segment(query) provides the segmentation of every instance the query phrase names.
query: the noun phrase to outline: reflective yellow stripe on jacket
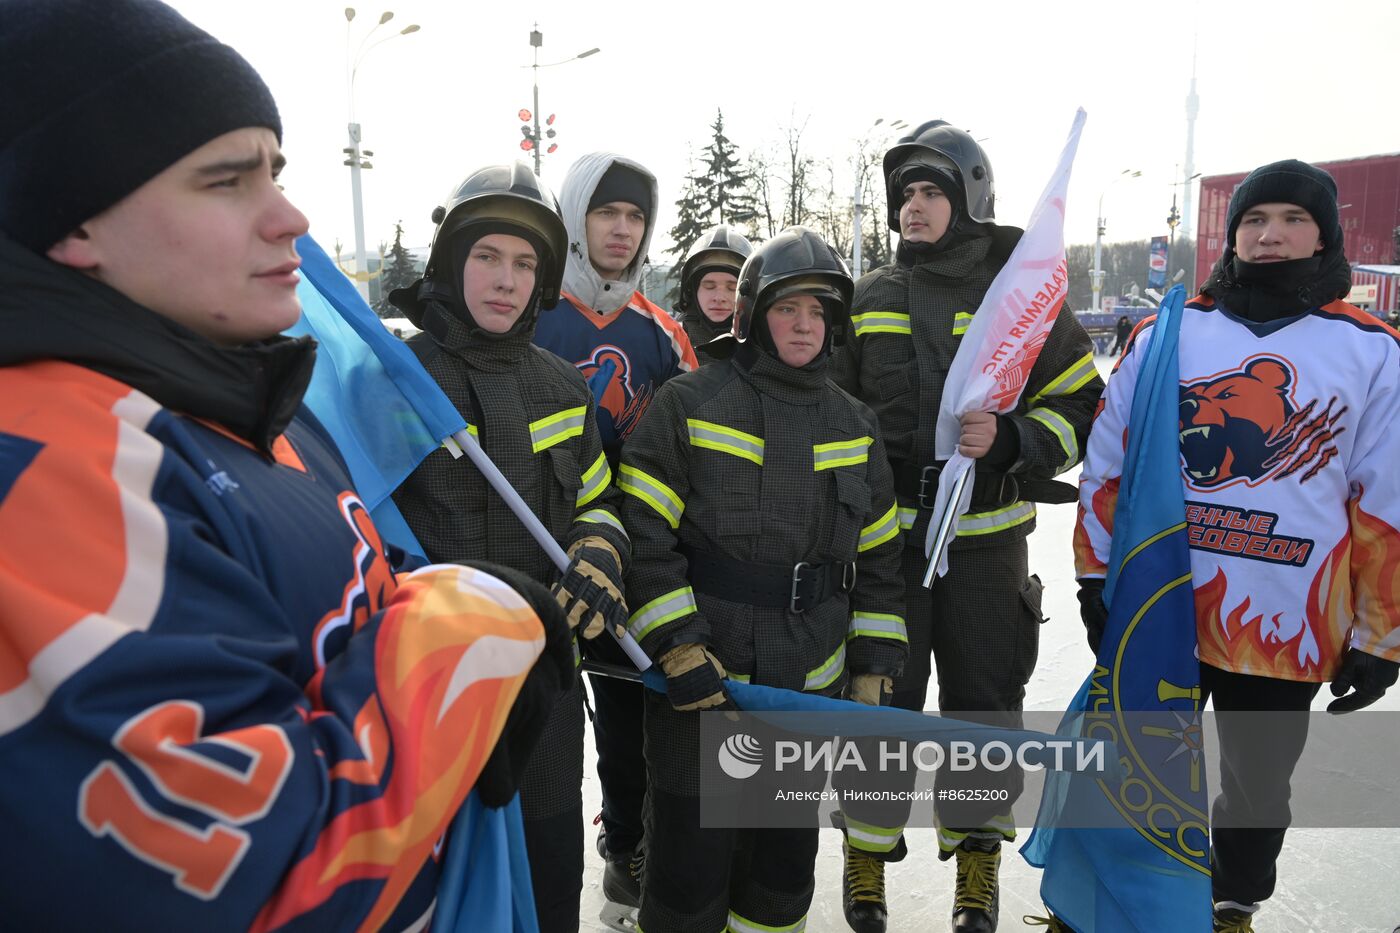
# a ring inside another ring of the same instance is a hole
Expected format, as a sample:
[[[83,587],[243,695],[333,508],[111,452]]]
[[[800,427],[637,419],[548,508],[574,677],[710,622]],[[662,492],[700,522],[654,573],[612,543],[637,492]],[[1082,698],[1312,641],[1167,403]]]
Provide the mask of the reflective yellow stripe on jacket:
[[[532,445],[532,452],[537,453],[573,437],[581,436],[584,430],[586,407],[576,407],[559,412],[529,424],[529,428]]]
[[[895,537],[900,529],[896,505],[892,504],[888,510],[879,518],[861,531],[858,546],[859,554],[870,550]]]
[[[662,516],[673,529],[678,528],[684,509],[684,504],[676,494],[665,484],[631,465],[622,464],[619,486],[622,491],[646,502]]]
[[[629,617],[628,631],[638,642],[656,628],[674,620],[698,611],[692,588],[686,586],[655,598],[637,610]]]
[[[868,451],[873,442],[871,436],[864,436],[859,438],[814,445],[814,470],[817,471],[868,462]]]
[[[599,454],[594,463],[583,473],[581,478],[582,484],[576,499],[576,507],[582,509],[596,498],[607,488],[612,478],[611,471],[604,454]]]
[[[856,336],[862,337],[878,333],[887,333],[911,335],[910,319],[908,313],[888,312],[880,312],[876,311],[859,314],[852,317],[852,323]]]
[[[694,419],[687,419],[689,439],[692,446],[728,454],[748,460],[760,466],[763,465],[764,441],[759,437],[715,423]]]

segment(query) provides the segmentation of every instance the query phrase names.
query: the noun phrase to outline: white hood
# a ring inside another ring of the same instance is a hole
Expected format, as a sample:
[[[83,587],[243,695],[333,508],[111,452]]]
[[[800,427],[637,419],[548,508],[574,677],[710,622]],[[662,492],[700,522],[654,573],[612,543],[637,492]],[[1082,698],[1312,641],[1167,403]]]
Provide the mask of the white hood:
[[[569,246],[562,289],[596,312],[609,314],[623,307],[638,288],[655,225],[659,197],[656,177],[639,163],[613,153],[597,152],[583,155],[569,169],[561,189],[561,210],[569,236]],[[590,200],[606,172],[615,163],[633,169],[649,181],[651,205],[639,205],[646,211],[646,224],[637,253],[620,280],[610,281],[602,278],[589,260],[586,233],[586,216]]]

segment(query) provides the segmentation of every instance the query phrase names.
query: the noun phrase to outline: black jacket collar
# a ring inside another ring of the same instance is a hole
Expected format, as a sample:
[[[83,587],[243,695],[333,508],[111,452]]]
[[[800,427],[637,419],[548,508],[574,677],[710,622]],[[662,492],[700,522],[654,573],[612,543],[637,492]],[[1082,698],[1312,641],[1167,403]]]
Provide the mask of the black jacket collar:
[[[147,394],[163,407],[220,424],[266,453],[295,415],[313,371],[316,344],[312,338],[279,337],[234,349],[219,346],[179,324],[136,303],[102,283],[53,262],[0,235],[0,367],[48,359],[63,360],[99,372]]]

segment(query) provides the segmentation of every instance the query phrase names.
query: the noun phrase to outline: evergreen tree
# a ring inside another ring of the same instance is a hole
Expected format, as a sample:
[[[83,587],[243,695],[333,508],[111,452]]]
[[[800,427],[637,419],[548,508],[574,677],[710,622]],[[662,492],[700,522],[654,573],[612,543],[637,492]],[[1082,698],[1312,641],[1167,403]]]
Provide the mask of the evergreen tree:
[[[397,310],[388,301],[389,293],[395,289],[411,286],[420,276],[409,250],[402,244],[402,229],[401,221],[396,224],[394,243],[388,254],[388,262],[379,281],[381,298],[375,309],[380,318],[396,316]]]
[[[713,135],[710,143],[703,152],[704,161],[703,174],[694,179],[698,189],[712,210],[713,223],[734,225],[751,229],[757,218],[757,207],[751,189],[752,177],[743,167],[735,145],[725,134],[722,111],[717,109],[716,119],[711,128]]]

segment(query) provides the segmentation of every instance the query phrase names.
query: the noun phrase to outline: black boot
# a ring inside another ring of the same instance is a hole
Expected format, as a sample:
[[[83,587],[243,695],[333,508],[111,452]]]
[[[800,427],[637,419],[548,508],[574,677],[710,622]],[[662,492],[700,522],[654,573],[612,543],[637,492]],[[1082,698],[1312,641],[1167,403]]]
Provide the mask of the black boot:
[[[999,891],[998,876],[1001,857],[1001,835],[991,833],[969,833],[954,853],[957,860],[957,872],[951,930],[955,933],[993,933],[997,928],[999,908]]]
[[[1243,904],[1232,901],[1216,902],[1213,908],[1213,933],[1253,933],[1252,916],[1258,909],[1258,904]]]
[[[645,866],[645,856],[641,849],[632,852],[617,854],[608,853],[602,879],[602,892],[607,902],[600,914],[600,920],[610,929],[622,931],[636,930],[636,918],[640,903],[642,874]]]
[[[847,923],[855,933],[885,933],[888,913],[885,895],[884,872],[884,862],[851,848],[849,843],[843,842],[845,865],[842,886],[843,909]]]

